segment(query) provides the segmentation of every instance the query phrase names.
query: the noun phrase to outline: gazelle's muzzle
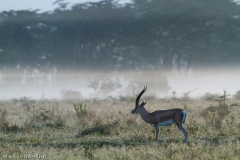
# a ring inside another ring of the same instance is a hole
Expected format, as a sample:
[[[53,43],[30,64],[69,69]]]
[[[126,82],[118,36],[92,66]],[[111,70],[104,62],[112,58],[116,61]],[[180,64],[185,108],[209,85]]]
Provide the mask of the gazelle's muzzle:
[[[135,112],[137,108],[134,109],[130,112],[133,114],[137,114],[133,112]]]

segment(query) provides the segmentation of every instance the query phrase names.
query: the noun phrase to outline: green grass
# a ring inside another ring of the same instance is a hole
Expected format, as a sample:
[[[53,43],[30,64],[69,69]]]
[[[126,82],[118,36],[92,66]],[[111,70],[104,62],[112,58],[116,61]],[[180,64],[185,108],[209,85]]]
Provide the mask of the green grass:
[[[36,101],[28,102],[29,106],[18,105],[15,103],[7,101],[0,101],[0,120],[0,156],[6,155],[10,156],[17,155],[46,155],[48,159],[104,159],[169,159],[204,159],[202,160],[211,159],[240,159],[240,117],[239,119],[240,108],[235,107],[229,108],[230,113],[223,117],[220,127],[210,125],[203,113],[210,110],[209,107],[219,105],[215,102],[199,100],[183,100],[179,99],[171,100],[167,99],[165,100],[151,99],[146,106],[148,111],[153,111],[157,109],[181,108],[184,103],[184,108],[189,113],[185,122],[185,127],[189,133],[189,143],[184,145],[183,141],[184,137],[175,125],[161,128],[159,143],[155,142],[155,130],[141,119],[139,115],[133,115],[129,112],[134,108],[134,101],[112,99],[106,100],[95,100],[97,99],[79,102],[55,101]],[[211,114],[216,112],[211,110]]]

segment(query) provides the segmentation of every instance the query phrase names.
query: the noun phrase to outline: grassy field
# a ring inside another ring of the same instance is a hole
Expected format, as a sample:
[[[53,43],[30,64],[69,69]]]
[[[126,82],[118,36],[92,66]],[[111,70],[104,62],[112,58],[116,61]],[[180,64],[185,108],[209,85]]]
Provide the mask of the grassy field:
[[[221,107],[219,102],[214,101],[174,99],[158,99],[150,96],[141,98],[147,102],[146,109],[150,112],[159,109],[181,108],[186,110],[188,114],[185,124],[185,128],[189,131],[189,143],[184,145],[183,141],[184,137],[175,125],[161,128],[159,142],[155,142],[155,132],[154,128],[144,122],[139,115],[133,115],[129,112],[134,108],[135,97],[120,97],[120,99],[112,99],[100,100],[96,99],[79,101],[67,101],[47,100],[37,101],[26,99],[7,101],[0,101],[0,159],[21,159],[49,159],[53,160],[66,159],[125,159],[172,159],[176,160],[187,159],[217,159],[240,159],[240,106],[235,106],[229,107],[229,104],[237,102],[232,100],[226,102],[227,109],[219,111]]]

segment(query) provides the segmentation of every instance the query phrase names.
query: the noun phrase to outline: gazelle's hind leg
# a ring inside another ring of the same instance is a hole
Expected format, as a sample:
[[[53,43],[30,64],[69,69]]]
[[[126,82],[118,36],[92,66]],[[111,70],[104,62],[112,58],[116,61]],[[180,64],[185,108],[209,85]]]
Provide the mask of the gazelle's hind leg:
[[[184,136],[185,136],[184,143],[187,143],[188,141],[188,133],[185,128],[181,125],[177,125],[179,129],[183,132]]]
[[[184,143],[187,143],[188,141],[188,133],[184,127],[184,123],[186,118],[187,113],[184,111],[180,112],[182,113],[182,115],[178,117],[180,118],[180,117],[182,118],[176,121],[175,122],[178,128],[183,132],[185,139],[184,138]]]

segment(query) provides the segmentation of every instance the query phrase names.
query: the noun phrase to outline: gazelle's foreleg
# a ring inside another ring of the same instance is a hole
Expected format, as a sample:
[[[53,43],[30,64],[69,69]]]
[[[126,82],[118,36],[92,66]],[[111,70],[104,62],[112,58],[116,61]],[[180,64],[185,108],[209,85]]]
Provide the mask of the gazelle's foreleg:
[[[157,124],[155,128],[156,130],[156,140],[158,143],[159,133],[159,126]]]

